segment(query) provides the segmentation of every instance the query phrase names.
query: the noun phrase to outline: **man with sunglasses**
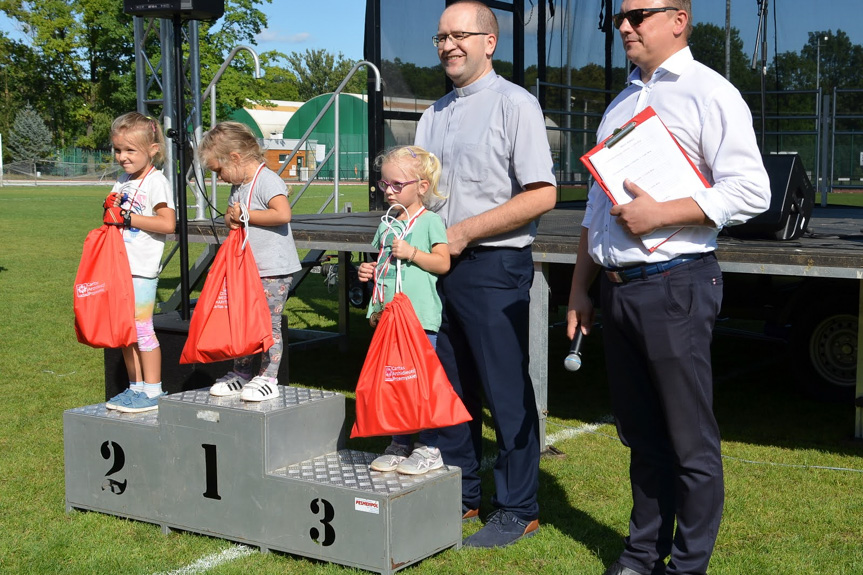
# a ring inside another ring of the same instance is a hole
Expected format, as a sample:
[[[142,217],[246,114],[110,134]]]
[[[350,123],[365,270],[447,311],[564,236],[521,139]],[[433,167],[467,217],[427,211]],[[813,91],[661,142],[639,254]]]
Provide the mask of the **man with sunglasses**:
[[[724,491],[719,429],[712,410],[711,333],[722,299],[722,275],[714,253],[720,228],[741,223],[769,207],[769,182],[755,138],[750,111],[736,89],[720,75],[694,60],[687,43],[691,27],[691,0],[623,0],[620,12],[613,17],[629,60],[635,65],[627,87],[607,108],[597,134],[600,142],[646,107],[651,105],[687,155],[712,186],[692,191],[691,197],[659,203],[641,189],[637,180],[623,182],[633,200],[614,207],[596,183],[589,192],[567,314],[569,338],[579,329],[587,336],[595,314],[587,289],[598,274],[601,280],[602,331],[613,410],[620,439],[630,450],[630,476],[633,504],[624,551],[605,575],[705,574],[714,547],[723,507]],[[670,237],[652,252],[646,249],[639,236],[667,228]]]
[[[432,39],[445,72],[455,88],[425,111],[419,123],[415,143],[440,157],[442,165],[440,188],[446,199],[433,209],[444,219],[452,261],[451,271],[437,282],[443,308],[437,351],[448,377],[474,419],[470,422],[441,430],[438,444],[446,464],[462,467],[463,520],[478,519],[481,497],[482,397],[486,398],[495,426],[499,454],[493,470],[496,490],[491,502],[495,509],[481,530],[464,540],[467,547],[503,547],[538,531],[539,439],[538,415],[528,365],[529,292],[533,276],[531,245],[536,233],[535,220],[556,203],[556,184],[543,115],[537,100],[525,90],[496,75],[491,64],[499,33],[495,14],[482,2],[465,1],[450,4],[444,11]]]

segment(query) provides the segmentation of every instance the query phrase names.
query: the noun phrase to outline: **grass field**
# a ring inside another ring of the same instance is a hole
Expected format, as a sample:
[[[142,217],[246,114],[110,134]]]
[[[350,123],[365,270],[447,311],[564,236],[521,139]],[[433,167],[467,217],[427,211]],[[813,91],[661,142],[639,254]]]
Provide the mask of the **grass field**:
[[[181,532],[162,535],[158,526],[97,513],[65,511],[62,411],[104,401],[103,352],[76,343],[73,327],[72,286],[85,234],[99,224],[106,187],[38,187],[0,187],[0,336],[0,573],[127,574],[340,574],[358,571],[279,553],[262,554],[224,540]],[[725,514],[711,568],[712,575],[825,573],[853,575],[863,572],[863,444],[853,439],[854,406],[814,403],[799,395],[790,384],[794,362],[777,343],[738,339],[720,333],[714,343],[716,411],[723,436],[726,485]],[[612,425],[599,337],[586,340],[584,367],[577,373],[566,372],[561,364],[567,348],[562,327],[553,324],[550,335],[548,440],[565,455],[541,460],[541,530],[535,538],[503,550],[447,550],[404,572],[420,575],[498,573],[599,575],[620,553],[629,515],[628,452],[618,441]],[[352,424],[353,390],[371,333],[360,310],[352,310],[351,347],[344,355],[333,346],[290,355],[290,384],[339,391],[348,397],[348,425]],[[291,327],[334,327],[336,295],[314,274],[302,285],[286,313]],[[364,187],[342,186],[343,199],[359,210],[366,205]],[[315,211],[328,190],[314,188],[296,212]],[[162,275],[161,299],[180,280],[174,261]],[[381,452],[386,439],[349,440],[348,447]],[[487,470],[483,514],[490,512],[491,472]],[[493,433],[487,429],[485,447],[493,452]],[[561,309],[551,316],[554,322],[562,320]],[[466,526],[465,535],[479,527]]]

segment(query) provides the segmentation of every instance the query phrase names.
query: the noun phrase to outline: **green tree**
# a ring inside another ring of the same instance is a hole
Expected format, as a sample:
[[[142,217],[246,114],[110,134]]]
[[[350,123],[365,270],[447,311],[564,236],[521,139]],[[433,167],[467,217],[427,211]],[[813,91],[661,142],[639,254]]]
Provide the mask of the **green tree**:
[[[316,96],[334,91],[345,78],[356,62],[345,58],[341,52],[335,56],[323,49],[317,50],[311,50],[307,49],[303,55],[295,52],[286,57],[289,69],[297,79],[299,96],[300,100],[306,101]],[[356,93],[362,93],[366,91],[366,82],[367,75],[364,69],[360,69],[351,79],[345,87],[345,92]]]
[[[724,76],[726,72],[725,67],[726,58],[725,49],[725,29],[711,23],[699,23],[694,26],[689,41],[690,48],[695,59],[711,68]],[[757,73],[751,69],[746,55],[743,50],[743,42],[740,37],[739,29],[732,28],[730,34],[730,45],[731,66],[730,81],[741,91],[757,90],[761,83]]]
[[[134,55],[131,19],[123,16],[123,3],[119,0],[42,0],[35,2],[24,0],[0,0],[0,6],[9,18],[16,20],[29,40],[30,49],[38,64],[29,74],[31,86],[39,95],[34,106],[49,117],[57,144],[61,146],[76,144],[92,148],[95,144],[95,134],[100,130],[105,133],[105,125],[120,108],[127,108],[135,102],[116,102],[116,95],[123,93],[120,89],[121,77],[132,72],[131,62]]]
[[[12,126],[8,140],[8,147],[13,161],[30,163],[35,167],[35,162],[51,157],[52,143],[51,133],[41,116],[28,104],[18,112]]]
[[[10,39],[0,32],[0,133],[8,134],[18,111],[24,107],[28,101],[36,101],[41,95],[32,88],[34,77],[39,64],[27,44]]]

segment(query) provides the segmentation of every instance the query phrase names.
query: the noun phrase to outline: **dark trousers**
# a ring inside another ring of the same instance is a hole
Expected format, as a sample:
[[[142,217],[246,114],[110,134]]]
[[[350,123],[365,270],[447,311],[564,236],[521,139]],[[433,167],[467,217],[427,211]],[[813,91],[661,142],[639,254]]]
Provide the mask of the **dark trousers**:
[[[622,284],[613,284],[603,274],[602,293],[603,334],[613,409],[620,439],[631,450],[630,473],[633,503],[629,529],[620,563],[642,573],[705,574],[716,539],[724,501],[724,489],[718,425],[713,414],[713,391],[710,352],[712,332],[722,299],[722,275],[713,255],[678,266],[666,272]],[[670,556],[667,568],[662,562]]]
[[[494,468],[495,494],[491,504],[529,521],[538,518],[539,429],[538,414],[528,368],[529,290],[534,276],[531,249],[473,249],[469,248],[455,260],[449,273],[437,281],[443,307],[442,324],[438,334],[437,353],[454,388],[473,418],[470,422],[440,430],[438,444],[446,464],[462,467],[462,504],[467,509],[479,508],[481,496],[479,471],[482,457],[482,404],[484,396],[491,413],[497,439],[498,455]]]

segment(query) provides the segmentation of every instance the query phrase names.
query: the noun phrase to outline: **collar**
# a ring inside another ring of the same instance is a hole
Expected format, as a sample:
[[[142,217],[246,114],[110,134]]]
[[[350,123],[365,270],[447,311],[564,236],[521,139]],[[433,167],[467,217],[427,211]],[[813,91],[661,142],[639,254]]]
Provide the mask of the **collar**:
[[[688,45],[666,59],[657,69],[649,80],[645,83],[641,78],[641,72],[639,68],[635,68],[630,74],[627,80],[628,83],[642,86],[655,83],[667,73],[671,73],[679,77],[694,59]]]
[[[453,90],[457,97],[465,97],[479,92],[487,88],[499,78],[495,71],[492,70],[481,78],[462,88],[454,87]]]

